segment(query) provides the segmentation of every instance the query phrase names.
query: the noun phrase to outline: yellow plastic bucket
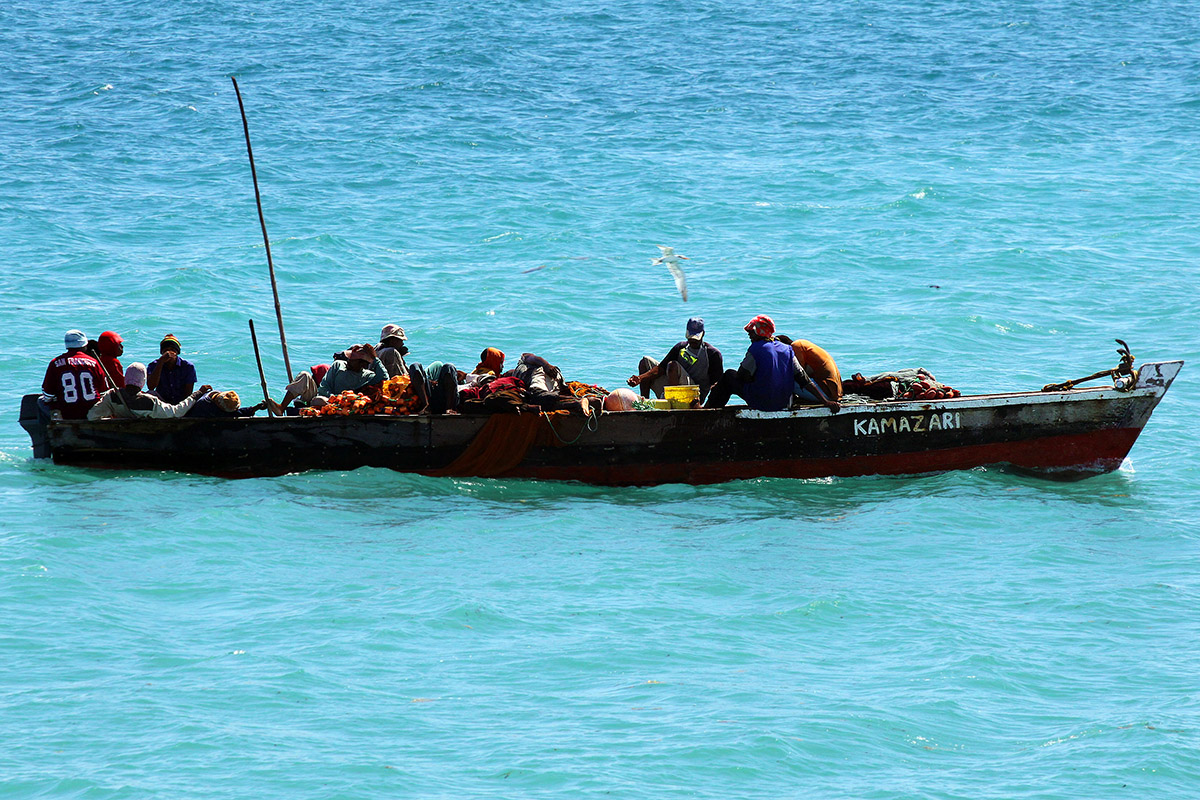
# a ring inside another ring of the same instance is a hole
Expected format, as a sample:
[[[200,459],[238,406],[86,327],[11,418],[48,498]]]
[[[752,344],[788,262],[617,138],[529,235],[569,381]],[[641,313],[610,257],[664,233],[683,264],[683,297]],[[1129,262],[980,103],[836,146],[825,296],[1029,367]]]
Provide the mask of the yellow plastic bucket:
[[[691,408],[693,404],[699,400],[700,392],[699,386],[693,385],[684,385],[682,386],[670,386],[664,387],[664,395],[669,404],[671,409],[686,409]]]

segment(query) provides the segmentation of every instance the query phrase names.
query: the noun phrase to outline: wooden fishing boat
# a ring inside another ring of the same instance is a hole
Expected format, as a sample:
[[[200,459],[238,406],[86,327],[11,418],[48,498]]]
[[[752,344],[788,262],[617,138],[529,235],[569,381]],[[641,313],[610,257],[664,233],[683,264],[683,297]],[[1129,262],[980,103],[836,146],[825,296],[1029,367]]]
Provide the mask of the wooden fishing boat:
[[[269,476],[311,470],[346,470],[367,466],[428,475],[573,480],[605,485],[700,484],[765,477],[809,478],[928,473],[1000,465],[1067,480],[1113,471],[1119,467],[1182,366],[1182,360],[1143,364],[1119,386],[979,395],[932,401],[890,401],[847,405],[836,415],[819,406],[767,413],[742,407],[610,413],[590,418],[563,415],[343,416],[225,419],[58,421],[38,424],[35,395],[26,396],[21,419],[34,441],[35,451],[59,464],[127,470],[169,470],[229,477]]]

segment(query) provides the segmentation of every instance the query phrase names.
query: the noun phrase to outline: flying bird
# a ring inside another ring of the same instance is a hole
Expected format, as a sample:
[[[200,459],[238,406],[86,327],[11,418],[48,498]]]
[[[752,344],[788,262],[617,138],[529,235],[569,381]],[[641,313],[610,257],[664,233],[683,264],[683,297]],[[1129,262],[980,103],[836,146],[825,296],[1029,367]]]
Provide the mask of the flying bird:
[[[657,245],[661,252],[661,256],[652,260],[652,265],[666,264],[672,275],[683,299],[686,303],[688,295],[685,275],[679,263],[680,260],[688,260],[687,256],[675,253],[672,247]]]

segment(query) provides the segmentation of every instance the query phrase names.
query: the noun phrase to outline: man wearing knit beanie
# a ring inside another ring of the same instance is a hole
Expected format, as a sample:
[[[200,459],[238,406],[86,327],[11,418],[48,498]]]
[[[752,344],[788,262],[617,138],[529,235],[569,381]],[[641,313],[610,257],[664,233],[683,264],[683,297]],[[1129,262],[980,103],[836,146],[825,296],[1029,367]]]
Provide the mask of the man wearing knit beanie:
[[[181,346],[179,339],[172,334],[167,334],[160,343],[161,356],[150,364],[148,370],[147,387],[167,404],[178,403],[191,394],[197,379],[194,365],[180,356]]]

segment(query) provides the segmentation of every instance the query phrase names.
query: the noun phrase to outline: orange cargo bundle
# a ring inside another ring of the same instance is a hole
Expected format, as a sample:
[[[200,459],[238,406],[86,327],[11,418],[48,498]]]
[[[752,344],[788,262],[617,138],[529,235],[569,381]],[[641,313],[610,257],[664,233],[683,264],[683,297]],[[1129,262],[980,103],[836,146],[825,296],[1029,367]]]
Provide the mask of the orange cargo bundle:
[[[329,399],[327,404],[319,408],[305,408],[300,411],[300,416],[324,416],[379,415],[405,415],[417,413],[419,402],[407,376],[396,376],[385,381],[377,390],[378,398],[374,399],[364,394],[351,391],[346,391]]]

